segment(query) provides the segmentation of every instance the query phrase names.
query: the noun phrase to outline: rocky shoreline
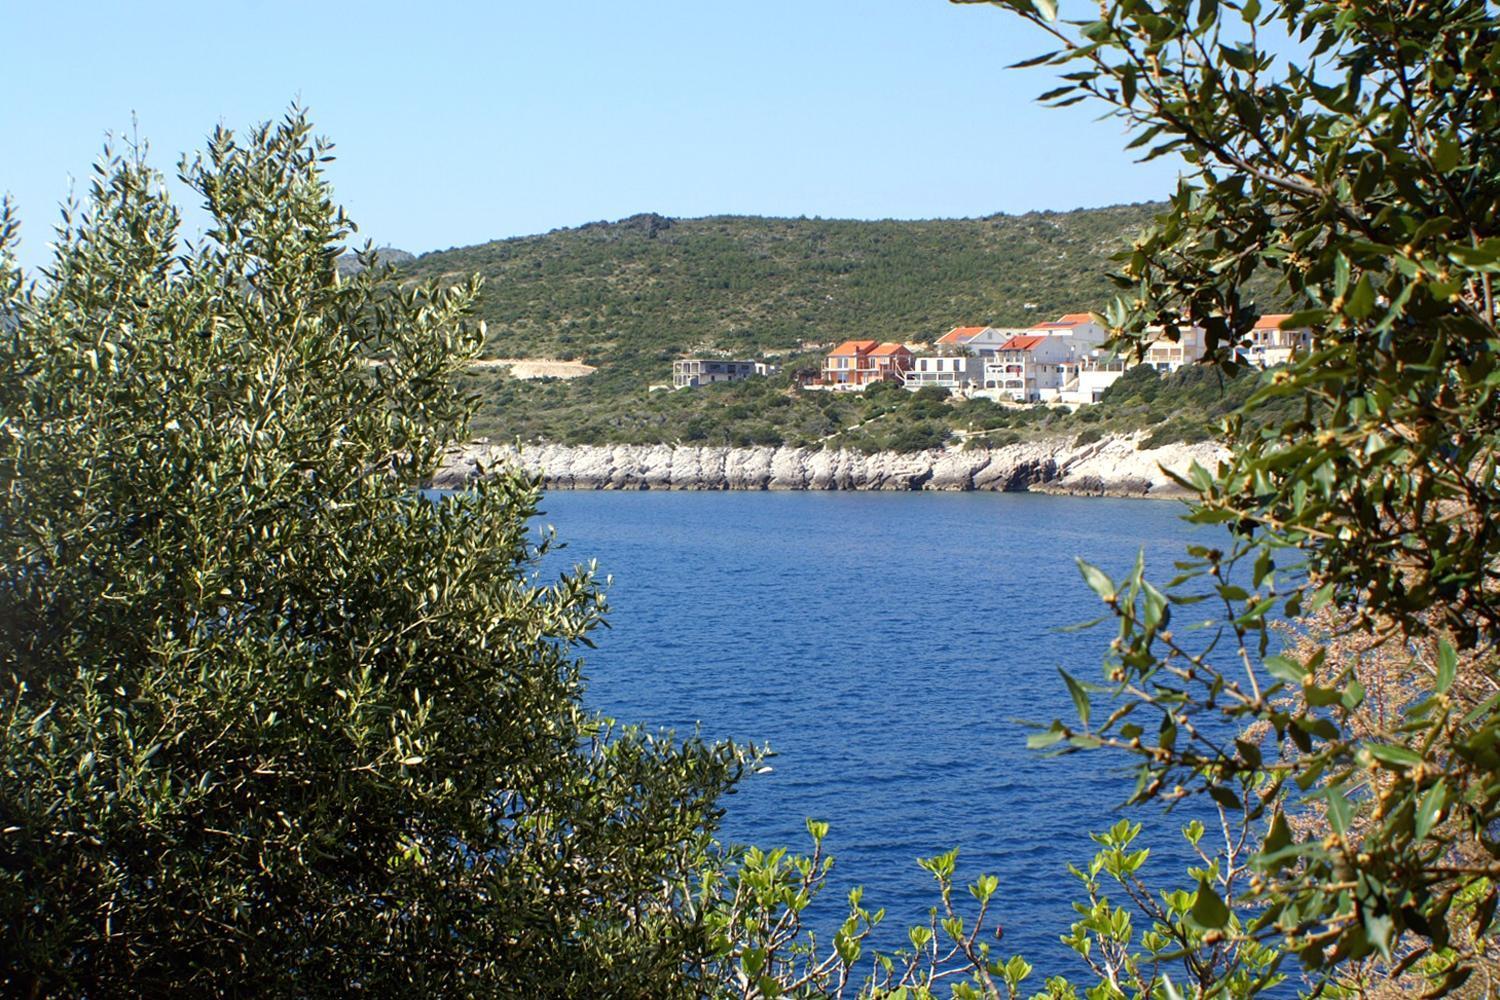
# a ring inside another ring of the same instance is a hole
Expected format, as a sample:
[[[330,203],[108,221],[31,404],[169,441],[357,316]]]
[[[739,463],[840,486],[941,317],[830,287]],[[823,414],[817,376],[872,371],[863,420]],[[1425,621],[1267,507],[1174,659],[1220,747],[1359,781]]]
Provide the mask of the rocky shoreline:
[[[1162,468],[1184,474],[1193,461],[1211,469],[1225,452],[1215,443],[1177,444],[1141,451],[1138,435],[1108,437],[1079,446],[1071,438],[1018,444],[992,449],[937,449],[909,454],[777,447],[731,447],[671,445],[572,446],[541,444],[521,448],[479,440],[454,450],[445,458],[432,484],[439,488],[459,488],[494,469],[516,465],[541,478],[546,489],[621,490],[743,490],[1028,491],[1087,496],[1178,498],[1188,495]]]

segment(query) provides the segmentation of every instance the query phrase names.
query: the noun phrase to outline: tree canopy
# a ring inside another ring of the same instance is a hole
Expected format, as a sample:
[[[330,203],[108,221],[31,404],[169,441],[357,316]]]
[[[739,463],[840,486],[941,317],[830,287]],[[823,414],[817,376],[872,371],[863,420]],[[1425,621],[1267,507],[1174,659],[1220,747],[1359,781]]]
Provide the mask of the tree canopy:
[[[1078,875],[1088,892],[1068,940],[1090,971],[1083,983],[1051,978],[1037,998],[1244,997],[1274,989],[1299,972],[1313,996],[1496,995],[1495,918],[1500,895],[1500,652],[1500,534],[1497,530],[1500,358],[1493,277],[1500,268],[1500,26],[1492,3],[1464,0],[1414,4],[1239,0],[1117,0],[1098,4],[1097,17],[1061,21],[1055,0],[992,0],[1056,44],[1028,64],[1056,67],[1062,79],[1043,99],[1062,106],[1091,101],[1125,122],[1145,158],[1179,155],[1188,167],[1166,210],[1118,263],[1119,298],[1104,312],[1122,350],[1198,325],[1208,333],[1209,363],[1234,375],[1261,311],[1245,294],[1252,277],[1271,275],[1294,310],[1283,328],[1312,327],[1312,345],[1263,382],[1224,423],[1231,458],[1183,478],[1197,495],[1191,519],[1225,529],[1222,543],[1193,545],[1170,579],[1155,583],[1142,562],[1120,580],[1081,563],[1114,631],[1099,676],[1064,674],[1078,717],[1035,733],[1033,746],[1055,753],[1114,751],[1138,761],[1131,803],[1172,803],[1199,795],[1218,813],[1221,837],[1192,822],[1184,832],[1200,855],[1184,889],[1147,885],[1129,824],[1096,836],[1102,850]],[[923,860],[940,885],[931,925],[910,930],[911,949],[871,963],[866,991],[930,997],[946,980],[956,997],[1018,997],[1031,967],[1019,957],[1002,960],[980,932],[997,887],[981,875],[966,913],[955,890],[954,855]],[[792,905],[763,900],[740,972],[774,962],[780,978],[842,996],[877,915],[856,895],[830,954],[809,962],[776,935]],[[819,888],[823,827],[815,827],[812,867],[752,855],[755,873],[810,892]],[[1144,372],[1118,383],[1131,396],[1158,391]],[[1133,905],[1111,904],[1103,886],[1116,886]]]
[[[1500,105],[1500,27],[1492,4],[1470,0],[1415,4],[1167,0],[1103,3],[1097,19],[1065,24],[1050,1],[1004,0],[999,4],[1051,36],[1058,45],[1035,61],[1064,70],[1052,102],[1100,101],[1127,123],[1145,157],[1180,155],[1189,170],[1156,226],[1120,261],[1121,296],[1106,313],[1125,343],[1194,323],[1207,331],[1214,362],[1231,370],[1257,316],[1241,294],[1252,273],[1268,268],[1297,310],[1283,326],[1313,328],[1313,345],[1248,401],[1298,400],[1301,413],[1263,428],[1230,420],[1233,459],[1215,470],[1194,470],[1198,521],[1229,526],[1234,545],[1196,548],[1186,576],[1158,589],[1139,571],[1120,581],[1085,570],[1120,626],[1104,674],[1116,709],[1101,725],[1057,726],[1046,738],[1079,748],[1109,743],[1141,757],[1138,800],[1205,791],[1261,832],[1250,934],[1279,941],[1313,971],[1377,955],[1424,970],[1442,989],[1461,982],[1483,964],[1459,945],[1458,927],[1481,940],[1492,930],[1500,852],[1492,833],[1500,805],[1495,643],[1500,626],[1496,448],[1500,427],[1500,343],[1492,279],[1500,264]],[[1331,662],[1325,649],[1277,653],[1266,624],[1276,613],[1295,620],[1324,604],[1339,609],[1334,634],[1378,640],[1402,662],[1400,709],[1375,728],[1357,724],[1367,693],[1358,661]],[[1222,615],[1209,640],[1173,631],[1171,612],[1204,579]],[[1315,811],[1327,819],[1322,829],[1297,835],[1286,820]]]
[[[704,939],[691,899],[723,794],[744,761],[738,749],[657,738],[585,713],[576,648],[600,621],[606,604],[587,568],[538,584],[537,562],[549,544],[527,524],[539,498],[532,481],[506,473],[437,503],[418,491],[473,407],[452,377],[481,347],[483,329],[467,320],[478,285],[395,287],[378,266],[340,278],[335,261],[351,231],[320,172],[329,151],[299,110],[241,137],[222,129],[179,172],[213,220],[200,241],[183,244],[179,216],[139,148],[103,160],[82,203],[69,207],[40,285],[25,280],[10,254],[17,229],[7,210],[0,232],[0,908],[0,981],[9,995],[665,996],[695,992],[684,970]]]

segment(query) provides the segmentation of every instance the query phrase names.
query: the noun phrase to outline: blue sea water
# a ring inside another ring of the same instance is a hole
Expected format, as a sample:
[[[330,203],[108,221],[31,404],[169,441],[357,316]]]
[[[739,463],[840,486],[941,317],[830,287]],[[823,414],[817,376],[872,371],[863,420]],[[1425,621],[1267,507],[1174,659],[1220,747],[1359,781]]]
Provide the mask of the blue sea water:
[[[1095,752],[1051,760],[1026,749],[1027,721],[1077,718],[1057,668],[1097,681],[1110,626],[1075,633],[1059,629],[1097,617],[1103,607],[1078,576],[1076,555],[1120,576],[1143,550],[1156,580],[1169,578],[1191,532],[1178,503],[1004,494],[559,492],[546,495],[543,518],[568,546],[553,562],[597,562],[610,576],[611,624],[587,656],[588,706],[620,719],[773,746],[772,773],[748,777],[726,804],[723,836],[736,842],[807,850],[806,817],[830,821],[829,849],[838,857],[830,893],[840,903],[850,885],[864,885],[867,906],[887,908],[885,946],[896,946],[937,900],[932,878],[914,860],[958,846],[960,878],[995,873],[1001,886],[994,914],[1005,930],[1000,952],[1026,954],[1039,974],[1084,973],[1080,961],[1058,940],[1075,917],[1071,902],[1084,896],[1066,866],[1085,863],[1096,847],[1087,836],[1125,817],[1146,821],[1153,853],[1144,874],[1162,888],[1190,888],[1180,828],[1191,813],[1118,809],[1134,783],[1123,758]]]

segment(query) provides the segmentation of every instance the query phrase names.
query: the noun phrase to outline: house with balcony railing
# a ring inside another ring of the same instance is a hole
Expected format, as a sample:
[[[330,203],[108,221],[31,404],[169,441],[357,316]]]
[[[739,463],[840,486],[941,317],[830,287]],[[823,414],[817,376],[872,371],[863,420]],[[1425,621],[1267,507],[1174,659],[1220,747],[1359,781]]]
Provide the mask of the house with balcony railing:
[[[839,345],[825,357],[821,383],[830,387],[860,390],[872,383],[883,381],[901,381],[912,366],[913,353],[902,344],[864,340],[851,340]]]
[[[673,361],[673,387],[680,389],[721,382],[741,381],[759,374],[757,362],[748,360],[735,360],[692,358]]]
[[[903,386],[911,392],[926,387],[936,387],[958,392],[963,392],[981,386],[983,381],[986,358],[976,355],[956,354],[948,356],[915,356],[912,360],[912,367],[904,374]]]
[[[1049,395],[1055,395],[1062,385],[1062,365],[1075,357],[1077,347],[1068,337],[1031,334],[1011,338],[999,348],[995,357],[986,362],[984,370],[984,388],[998,390],[998,394],[1018,402],[1037,402]]]
[[[1106,390],[1126,372],[1130,365],[1123,357],[1100,350],[1093,350],[1083,357],[1070,360],[1061,364],[1061,384],[1056,397],[1060,402],[1075,404],[1091,404],[1100,402]]]
[[[1205,332],[1198,326],[1179,327],[1176,340],[1169,339],[1164,330],[1158,329],[1147,333],[1147,346],[1142,360],[1161,373],[1175,372],[1182,367],[1202,360],[1206,352]]]
[[[1245,353],[1250,363],[1266,368],[1289,362],[1295,353],[1305,352],[1311,348],[1311,329],[1307,327],[1285,329],[1282,324],[1291,314],[1267,314],[1260,317],[1248,336],[1249,346]]]

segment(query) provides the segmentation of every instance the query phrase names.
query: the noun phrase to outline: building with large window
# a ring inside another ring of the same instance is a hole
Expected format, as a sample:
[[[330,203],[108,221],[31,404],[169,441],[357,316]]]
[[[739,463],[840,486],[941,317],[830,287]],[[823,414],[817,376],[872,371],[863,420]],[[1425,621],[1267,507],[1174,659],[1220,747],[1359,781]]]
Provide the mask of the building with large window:
[[[904,375],[904,387],[912,391],[927,387],[938,387],[956,391],[961,391],[982,386],[986,358],[975,355],[956,354],[949,356],[917,356],[912,359],[912,367]]]

